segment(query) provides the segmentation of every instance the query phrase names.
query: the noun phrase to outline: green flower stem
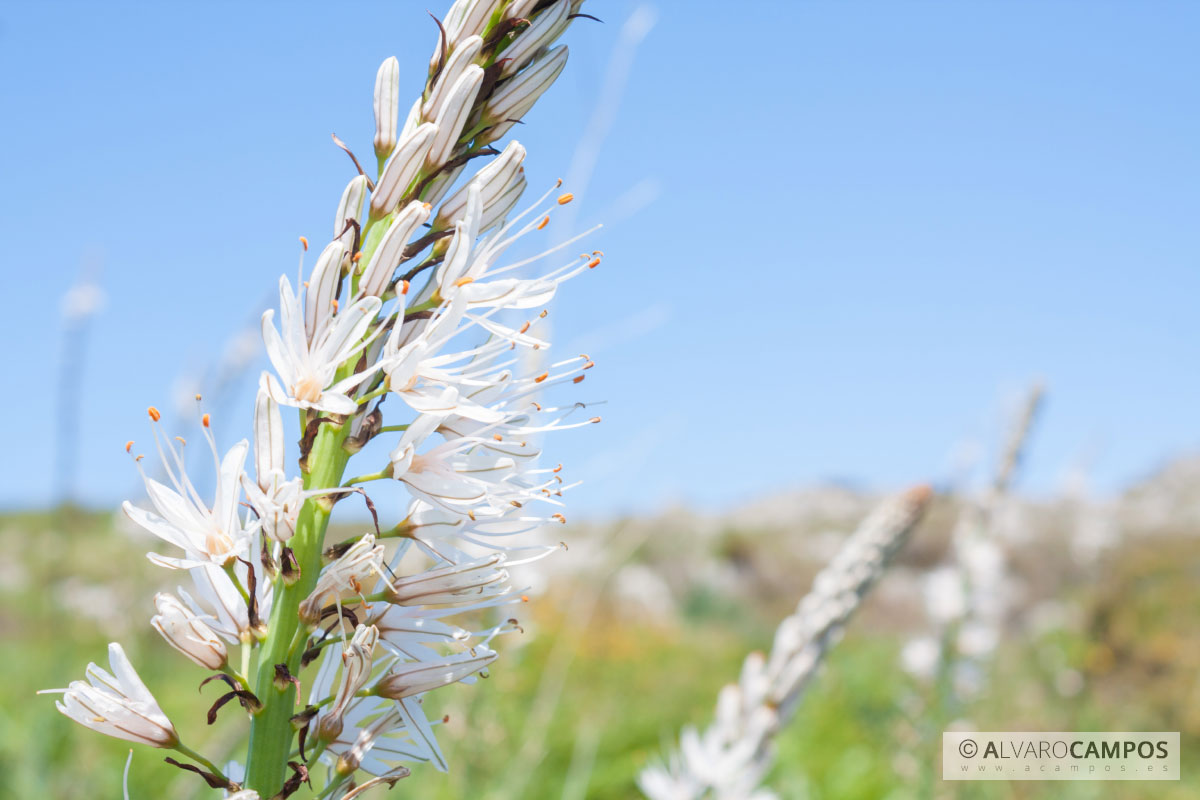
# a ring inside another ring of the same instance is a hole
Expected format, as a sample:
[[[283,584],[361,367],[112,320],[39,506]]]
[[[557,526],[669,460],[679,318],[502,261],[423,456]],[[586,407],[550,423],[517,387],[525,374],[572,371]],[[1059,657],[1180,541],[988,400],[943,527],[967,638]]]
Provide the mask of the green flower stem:
[[[289,541],[301,570],[300,579],[290,586],[278,583],[266,640],[262,644],[255,693],[265,707],[252,721],[245,787],[257,791],[260,797],[269,798],[279,791],[286,777],[288,755],[295,732],[290,721],[296,710],[296,688],[289,683],[282,691],[274,686],[275,664],[285,663],[293,676],[299,673],[301,649],[289,652],[300,625],[297,607],[314,589],[322,566],[322,548],[331,508],[325,498],[309,498],[301,509],[294,537]],[[320,426],[308,458],[309,470],[303,474],[304,490],[339,487],[350,454],[342,447],[348,433],[348,424],[336,425],[327,423]]]

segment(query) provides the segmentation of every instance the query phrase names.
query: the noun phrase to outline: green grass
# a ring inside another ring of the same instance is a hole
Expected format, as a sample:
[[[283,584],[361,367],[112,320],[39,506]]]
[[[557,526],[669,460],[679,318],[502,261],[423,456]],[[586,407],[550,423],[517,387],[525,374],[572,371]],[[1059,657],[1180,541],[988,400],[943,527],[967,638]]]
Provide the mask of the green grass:
[[[948,721],[932,713],[934,697],[895,666],[903,637],[879,609],[866,609],[818,677],[779,743],[777,763],[766,782],[784,798],[1190,798],[1200,794],[1200,539],[1179,538],[1138,541],[1063,589],[1062,600],[1077,613],[1080,624],[1036,635],[1013,630],[993,666],[984,695],[965,712],[983,730],[1177,730],[1184,733],[1183,780],[1176,783],[942,783],[935,774],[940,732]],[[428,702],[449,717],[441,737],[452,767],[447,775],[421,765],[388,796],[418,798],[636,798],[635,776],[686,725],[708,722],[719,686],[736,675],[747,650],[768,648],[776,619],[759,604],[698,590],[681,602],[681,620],[663,625],[624,615],[602,593],[594,612],[562,585],[520,610],[527,633],[500,641],[502,657],[486,681],[436,692]],[[176,577],[145,562],[150,541],[115,529],[109,516],[65,512],[1,517],[0,622],[5,644],[0,685],[0,798],[118,797],[127,746],[86,731],[55,712],[52,698],[33,695],[40,688],[66,686],[92,659],[104,664],[106,642],[118,638],[189,744],[218,759],[243,756],[234,749],[247,726],[239,710],[230,705],[211,729],[202,718],[219,689],[196,690],[203,674],[160,642],[148,626],[154,590],[174,586]],[[215,796],[200,781],[161,763],[161,752],[137,747],[129,783],[133,800]],[[1055,684],[1067,668],[1083,675],[1082,691],[1065,697]],[[539,707],[548,711],[544,727],[538,724]],[[561,678],[561,694],[546,693]]]

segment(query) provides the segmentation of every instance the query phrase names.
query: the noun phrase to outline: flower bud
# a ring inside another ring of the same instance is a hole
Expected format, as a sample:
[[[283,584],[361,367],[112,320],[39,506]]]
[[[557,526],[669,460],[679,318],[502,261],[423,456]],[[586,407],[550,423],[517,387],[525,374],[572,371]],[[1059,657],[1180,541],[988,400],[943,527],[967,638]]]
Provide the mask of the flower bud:
[[[334,302],[341,273],[341,265],[347,253],[347,248],[341,241],[335,240],[327,245],[320,255],[310,277],[305,299],[305,327],[309,343],[313,343],[329,323],[334,313]]]
[[[474,35],[465,39],[457,46],[440,73],[427,101],[422,106],[421,112],[423,119],[431,121],[435,119],[450,89],[466,70],[479,56],[483,46],[483,41],[481,37]]]
[[[160,593],[155,595],[155,604],[159,613],[151,618],[151,624],[169,644],[199,666],[212,670],[221,669],[227,662],[227,651],[224,642],[213,632],[211,628],[174,596],[167,593]]]
[[[484,77],[484,70],[476,64],[469,64],[447,92],[436,117],[437,135],[434,139],[426,159],[427,166],[432,170],[439,168],[449,159],[463,133]]]
[[[501,223],[518,203],[527,185],[523,172],[519,172],[516,180],[510,183],[503,194],[484,210],[479,231],[484,232]]]
[[[398,204],[416,177],[428,154],[438,131],[438,126],[432,123],[423,123],[404,138],[384,167],[371,199],[371,216],[378,218],[390,213]]]
[[[348,221],[353,220],[361,225],[362,219],[362,210],[367,191],[367,179],[365,175],[358,174],[347,185],[341,198],[335,218],[333,237],[342,242],[346,250],[347,256],[352,255],[351,251],[355,243],[355,234],[354,227],[347,225]]]
[[[397,142],[399,103],[399,65],[396,57],[389,57],[381,65],[377,73],[374,94],[374,113],[376,125],[374,148],[377,156],[380,160],[385,159],[390,155]]]
[[[497,123],[485,135],[486,140],[493,141],[501,137],[530,110],[540,97],[554,82],[565,66],[568,55],[567,45],[560,45],[527,69],[504,83],[490,98],[483,112],[483,121]]]
[[[500,58],[507,59],[501,71],[501,77],[507,77],[516,73],[522,68],[535,56],[537,52],[553,43],[566,29],[570,22],[571,0],[558,0],[553,5],[545,9],[532,20],[530,26],[516,37],[515,41],[500,54]]]
[[[268,393],[259,389],[255,403],[254,421],[255,465],[257,484],[263,492],[269,492],[274,484],[273,476],[281,476],[285,468],[284,460],[285,456],[284,448],[285,434],[278,403],[272,399]]]
[[[360,295],[382,297],[388,286],[396,267],[400,262],[405,247],[412,235],[428,218],[430,211],[429,204],[414,200],[407,204],[394,218],[375,250],[363,273],[359,285]]]
[[[479,645],[469,652],[436,661],[419,661],[402,664],[394,668],[375,685],[374,693],[384,697],[397,700],[444,686],[461,680],[479,671],[496,659],[498,653]]]
[[[526,153],[525,149],[518,141],[512,141],[507,145],[502,153],[487,164],[474,175],[468,184],[462,187],[443,203],[439,210],[433,228],[440,230],[447,229],[462,218],[466,210],[468,193],[470,185],[478,185],[485,214],[488,208],[497,202],[500,197],[508,195],[514,184],[524,180],[520,172]]]

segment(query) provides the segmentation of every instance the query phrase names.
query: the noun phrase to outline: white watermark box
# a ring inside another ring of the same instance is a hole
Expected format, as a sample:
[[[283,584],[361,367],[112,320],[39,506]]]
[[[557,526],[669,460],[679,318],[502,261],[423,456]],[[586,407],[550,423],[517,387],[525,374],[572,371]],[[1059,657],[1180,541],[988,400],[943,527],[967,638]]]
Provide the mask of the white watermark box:
[[[942,776],[944,780],[1178,780],[1180,776],[1179,732],[944,732],[942,746]]]

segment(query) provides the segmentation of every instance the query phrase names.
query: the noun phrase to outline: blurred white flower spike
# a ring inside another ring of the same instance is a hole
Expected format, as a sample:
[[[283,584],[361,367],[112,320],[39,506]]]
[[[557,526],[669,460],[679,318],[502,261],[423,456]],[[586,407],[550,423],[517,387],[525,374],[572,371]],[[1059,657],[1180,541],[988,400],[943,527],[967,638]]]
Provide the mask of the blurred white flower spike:
[[[598,423],[579,403],[544,405],[538,399],[550,386],[578,384],[593,363],[586,355],[547,359],[551,344],[541,322],[561,283],[600,264],[599,251],[540,266],[571,242],[538,246],[543,255],[504,262],[505,252],[519,240],[537,236],[571,196],[556,185],[525,211],[516,213],[525,185],[526,148],[517,142],[493,146],[550,86],[566,64],[566,46],[557,46],[583,1],[458,0],[437,25],[438,38],[420,96],[402,100],[399,61],[388,57],[376,72],[373,91],[375,176],[335,137],[354,165],[336,204],[330,238],[305,276],[303,236],[300,275],[279,277],[279,306],[262,315],[261,332],[271,370],[262,373],[253,411],[254,440],[219,452],[206,413],[201,421],[216,469],[214,499],[207,501],[185,471],[184,442],[164,435],[153,407],[154,437],[169,485],[144,478],[153,511],[123,504],[133,521],[183,552],[150,557],[157,565],[188,570],[194,586],[156,597],[152,625],[176,651],[225,685],[206,721],[234,702],[250,717],[245,761],[222,769],[184,745],[115,644],[111,653],[117,678],[91,667],[92,685],[72,684],[60,709],[85,725],[115,736],[179,751],[189,761],[168,760],[235,798],[287,798],[307,785],[319,796],[344,800],[380,783],[394,783],[420,762],[448,770],[422,695],[451,683],[471,683],[498,658],[493,639],[521,628],[507,615],[474,631],[443,620],[521,602],[507,568],[558,549],[524,540],[540,526],[564,521],[562,466],[538,466],[545,433]],[[352,493],[364,496],[374,522],[342,542],[325,541],[336,502]],[[371,493],[407,496],[405,517],[380,521]],[[346,472],[355,459],[376,459],[365,471]],[[309,690],[307,706],[296,705],[300,685]],[[358,771],[376,776],[360,784]]]

